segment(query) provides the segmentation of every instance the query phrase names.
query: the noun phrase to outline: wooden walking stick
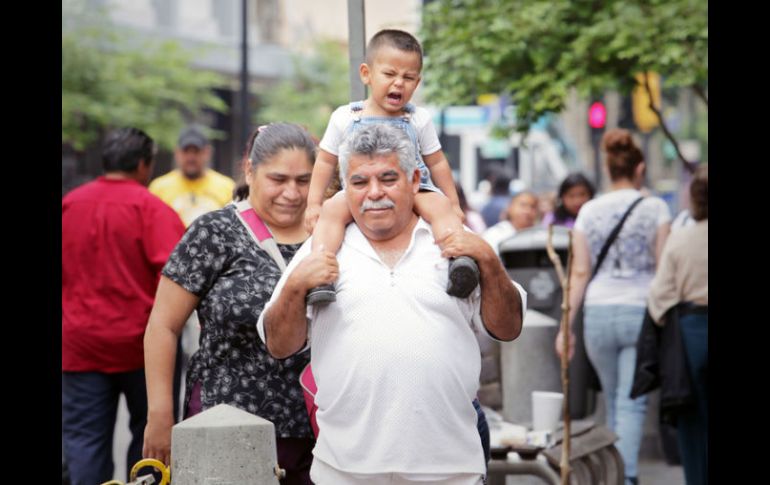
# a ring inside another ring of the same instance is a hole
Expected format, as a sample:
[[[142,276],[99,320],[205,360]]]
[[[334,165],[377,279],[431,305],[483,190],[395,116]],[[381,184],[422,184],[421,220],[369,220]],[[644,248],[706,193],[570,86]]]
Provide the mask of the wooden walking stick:
[[[571,426],[569,410],[569,383],[568,370],[569,360],[568,355],[570,331],[569,326],[569,302],[570,280],[572,265],[572,231],[568,230],[568,248],[567,271],[566,276],[559,257],[554,249],[552,241],[553,231],[553,225],[549,225],[548,229],[547,250],[548,255],[556,270],[559,281],[563,291],[562,312],[560,327],[563,339],[563,351],[561,357],[561,376],[563,395],[563,432],[562,451],[560,464],[561,474],[561,485],[569,485],[569,476],[571,471],[569,463],[571,438],[570,433]]]

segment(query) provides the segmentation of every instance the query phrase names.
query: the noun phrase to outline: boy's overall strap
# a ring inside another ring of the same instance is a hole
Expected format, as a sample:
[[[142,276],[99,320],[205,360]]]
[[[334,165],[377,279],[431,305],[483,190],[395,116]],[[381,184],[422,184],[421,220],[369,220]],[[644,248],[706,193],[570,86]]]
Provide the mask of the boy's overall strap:
[[[249,234],[258,246],[269,254],[278,265],[282,272],[286,270],[286,263],[272,235],[267,227],[247,200],[232,203],[235,207],[238,218],[244,226]]]

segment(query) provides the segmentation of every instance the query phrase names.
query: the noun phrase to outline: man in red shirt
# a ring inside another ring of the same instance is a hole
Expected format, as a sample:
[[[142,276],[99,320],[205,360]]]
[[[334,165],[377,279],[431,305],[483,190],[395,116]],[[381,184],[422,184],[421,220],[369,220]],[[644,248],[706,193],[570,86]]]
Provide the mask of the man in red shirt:
[[[143,338],[162,267],[184,232],[184,225],[175,211],[147,190],[155,151],[154,141],[142,131],[131,127],[112,131],[106,138],[102,157],[105,175],[70,192],[62,200],[62,429],[65,452],[73,485],[94,485],[113,479],[112,442],[119,395],[124,392],[129,412],[132,438],[127,457],[128,468],[140,460],[147,409],[143,351]]]

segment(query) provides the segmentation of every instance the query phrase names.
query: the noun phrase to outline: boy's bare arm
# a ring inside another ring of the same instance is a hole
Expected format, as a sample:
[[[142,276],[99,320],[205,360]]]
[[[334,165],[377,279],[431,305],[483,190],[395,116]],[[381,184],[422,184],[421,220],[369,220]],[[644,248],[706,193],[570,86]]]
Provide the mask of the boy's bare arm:
[[[455,188],[454,180],[452,175],[450,166],[441,149],[431,154],[422,156],[431,173],[431,177],[434,182],[450,200],[453,207],[459,208],[460,204],[458,195]]]
[[[311,233],[318,219],[324,198],[325,192],[334,176],[336,167],[338,162],[338,157],[322,149],[319,149],[312,173],[307,202],[307,206],[305,216],[305,224],[306,230]]]

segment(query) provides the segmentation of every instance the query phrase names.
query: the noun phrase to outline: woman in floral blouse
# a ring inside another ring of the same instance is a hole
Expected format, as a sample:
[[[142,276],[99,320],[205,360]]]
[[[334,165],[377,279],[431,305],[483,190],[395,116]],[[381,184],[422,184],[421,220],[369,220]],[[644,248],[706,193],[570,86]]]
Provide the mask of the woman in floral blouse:
[[[148,422],[145,432],[143,455],[170,463],[171,428],[174,423],[172,411],[172,379],[177,340],[189,315],[197,309],[201,326],[200,349],[192,356],[186,383],[185,418],[221,403],[229,404],[271,421],[275,425],[279,464],[288,472],[283,484],[310,484],[309,471],[314,441],[298,377],[309,360],[309,352],[278,360],[271,357],[257,335],[256,323],[281,274],[279,264],[264,250],[259,248],[238,217],[234,204],[199,217],[189,228],[164,267],[145,337],[145,356],[148,399]],[[305,130],[293,124],[276,123],[261,127],[252,136],[244,163],[244,172],[248,184],[235,195],[246,199],[271,232],[285,261],[289,261],[308,236],[304,229],[303,219],[315,150],[314,142]],[[322,283],[309,280],[309,288]]]

